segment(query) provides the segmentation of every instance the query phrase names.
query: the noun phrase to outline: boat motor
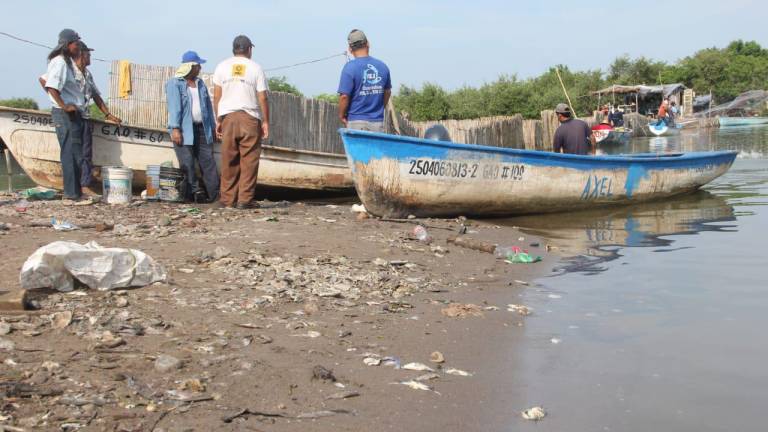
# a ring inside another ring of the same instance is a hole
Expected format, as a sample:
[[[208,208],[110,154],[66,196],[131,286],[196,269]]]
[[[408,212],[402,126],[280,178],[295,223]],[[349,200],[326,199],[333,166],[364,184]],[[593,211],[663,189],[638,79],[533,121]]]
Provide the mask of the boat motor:
[[[424,134],[424,138],[430,140],[434,140],[452,142],[450,137],[447,129],[443,125],[439,124],[435,124],[426,129]]]

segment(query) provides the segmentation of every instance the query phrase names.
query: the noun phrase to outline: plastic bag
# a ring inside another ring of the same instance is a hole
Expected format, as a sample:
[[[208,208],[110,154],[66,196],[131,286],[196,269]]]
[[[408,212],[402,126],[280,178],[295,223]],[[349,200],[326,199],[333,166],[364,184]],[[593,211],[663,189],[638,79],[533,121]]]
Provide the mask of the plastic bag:
[[[36,187],[27,189],[21,192],[21,195],[30,200],[50,200],[56,197],[56,190],[40,187]]]
[[[40,248],[31,255],[23,265],[20,275],[20,286],[25,289],[46,288],[50,287],[65,292],[73,290],[75,279],[92,289],[105,290],[135,286],[145,286],[155,282],[167,280],[166,270],[149,256],[139,250],[123,248],[103,248],[95,242],[90,242],[84,245],[65,241],[56,241]]]

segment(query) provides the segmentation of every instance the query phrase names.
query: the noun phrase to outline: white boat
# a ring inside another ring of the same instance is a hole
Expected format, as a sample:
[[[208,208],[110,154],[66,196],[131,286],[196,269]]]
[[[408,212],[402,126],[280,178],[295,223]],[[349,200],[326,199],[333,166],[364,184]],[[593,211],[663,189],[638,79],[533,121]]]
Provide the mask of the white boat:
[[[50,112],[0,107],[0,136],[27,175],[38,185],[56,189],[63,189],[63,180],[60,159],[60,150]],[[258,177],[258,185],[281,188],[328,191],[353,191],[353,181],[344,155],[290,149],[264,145],[262,149]],[[134,190],[140,190],[145,187],[145,172],[147,165],[157,165],[168,161],[179,167],[167,130],[151,129],[94,121],[93,144],[93,161],[97,180],[100,180],[100,166],[121,166],[131,168],[134,172]],[[217,142],[215,149],[217,164],[220,163],[220,146]]]
[[[720,127],[748,126],[756,126],[766,124],[768,124],[768,117],[718,117]]]
[[[340,129],[358,195],[368,211],[377,216],[406,217],[411,214],[422,217],[467,215],[488,216],[556,212],[649,201],[694,191],[723,174],[729,169],[738,153],[733,151],[655,154],[651,153],[602,156],[578,155],[463,144],[345,129]]]
[[[657,136],[666,136],[679,134],[681,127],[674,126],[670,126],[663,122],[654,121],[647,124],[647,129],[652,135]]]

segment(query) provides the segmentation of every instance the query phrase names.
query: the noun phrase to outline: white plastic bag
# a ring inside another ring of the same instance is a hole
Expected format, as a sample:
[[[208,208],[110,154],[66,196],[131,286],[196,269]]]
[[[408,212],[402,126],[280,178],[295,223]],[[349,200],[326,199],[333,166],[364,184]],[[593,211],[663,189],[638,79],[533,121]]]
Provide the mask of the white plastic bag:
[[[40,248],[27,259],[22,268],[20,275],[21,288],[30,289],[51,287],[64,292],[74,290],[74,278],[92,289],[107,290],[136,286],[145,286],[155,282],[166,280],[167,274],[164,268],[143,252],[134,249],[120,248],[104,248],[92,241],[84,245],[65,241],[56,241]]]

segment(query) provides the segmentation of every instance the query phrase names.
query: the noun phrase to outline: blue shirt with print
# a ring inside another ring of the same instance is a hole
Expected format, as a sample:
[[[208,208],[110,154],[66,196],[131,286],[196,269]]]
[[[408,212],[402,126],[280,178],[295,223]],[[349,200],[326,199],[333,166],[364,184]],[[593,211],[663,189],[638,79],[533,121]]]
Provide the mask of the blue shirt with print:
[[[344,94],[350,96],[350,103],[348,113],[348,120],[383,121],[384,117],[384,91],[392,88],[389,69],[382,61],[369,56],[356,58],[345,65],[342,71],[338,90],[338,94]]]

